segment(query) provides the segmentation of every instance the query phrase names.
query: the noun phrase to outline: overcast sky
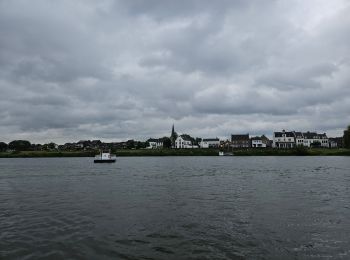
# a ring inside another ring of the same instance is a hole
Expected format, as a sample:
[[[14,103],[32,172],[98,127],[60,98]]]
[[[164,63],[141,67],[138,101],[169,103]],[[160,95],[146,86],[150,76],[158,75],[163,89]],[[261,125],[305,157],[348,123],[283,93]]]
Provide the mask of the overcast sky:
[[[0,141],[10,141],[16,139],[27,139],[33,142],[54,142],[61,143],[83,139],[99,139],[107,141],[169,136],[173,122],[177,132],[200,137],[215,137],[228,138],[230,134],[238,133],[263,134],[271,135],[274,130],[316,130],[332,136],[341,135],[343,130],[350,122],[350,0],[220,0],[180,0],[175,1],[153,0],[98,1],[92,0],[41,0],[0,0]]]

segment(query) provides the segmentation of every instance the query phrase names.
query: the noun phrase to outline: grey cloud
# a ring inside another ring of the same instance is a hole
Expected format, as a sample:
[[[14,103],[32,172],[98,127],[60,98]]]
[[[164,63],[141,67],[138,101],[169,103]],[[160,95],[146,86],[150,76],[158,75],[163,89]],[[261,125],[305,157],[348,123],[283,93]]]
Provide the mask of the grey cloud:
[[[160,21],[170,19],[168,18],[176,19],[184,17],[191,16],[198,14],[211,12],[217,15],[221,14],[225,12],[229,9],[239,9],[246,8],[259,1],[257,1],[231,0],[222,0],[219,4],[209,0],[200,0],[188,1],[184,0],[174,1],[151,0],[149,1],[138,0],[134,1],[128,1],[122,2],[117,5],[119,8],[121,4],[129,14],[136,15],[142,15],[149,16]]]
[[[71,141],[82,138],[103,138],[110,140],[133,138],[141,139],[168,134],[170,127],[174,122],[179,131],[199,136],[227,136],[232,132],[268,133],[277,128],[312,129],[340,133],[341,125],[349,124],[350,67],[348,2],[340,0],[333,1],[334,10],[321,10],[327,13],[311,13],[308,19],[300,15],[300,10],[311,3],[279,1],[198,1],[47,1],[15,1],[0,1],[0,137],[6,141],[21,137],[40,141],[52,138],[58,142]],[[309,24],[313,16],[317,18],[314,23]]]
[[[330,63],[323,63],[319,64],[314,64],[313,66],[305,67],[300,67],[296,69],[290,68],[278,68],[273,71],[269,72],[265,72],[262,76],[256,78],[257,85],[263,85],[280,89],[289,90],[300,88],[304,89],[309,88],[320,88],[321,84],[316,80],[320,77],[332,77],[333,73],[337,71],[338,67],[334,64]]]

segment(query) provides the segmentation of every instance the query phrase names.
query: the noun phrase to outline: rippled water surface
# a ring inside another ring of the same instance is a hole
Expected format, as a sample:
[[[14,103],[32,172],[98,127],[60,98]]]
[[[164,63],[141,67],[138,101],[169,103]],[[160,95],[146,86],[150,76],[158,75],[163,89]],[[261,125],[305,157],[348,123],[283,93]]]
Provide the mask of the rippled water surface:
[[[117,164],[93,164],[91,158],[9,159],[0,159],[0,258],[7,259],[47,259],[236,259],[350,259],[350,157],[153,157],[139,158],[118,158]]]

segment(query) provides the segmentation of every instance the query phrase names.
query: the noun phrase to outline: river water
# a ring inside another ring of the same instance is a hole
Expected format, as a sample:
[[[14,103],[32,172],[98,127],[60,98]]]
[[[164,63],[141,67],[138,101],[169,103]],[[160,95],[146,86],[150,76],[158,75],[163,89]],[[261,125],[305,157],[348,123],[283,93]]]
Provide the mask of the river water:
[[[0,259],[6,259],[219,259],[350,259],[350,157],[132,157],[118,159],[116,164],[94,164],[90,158],[0,159]]]

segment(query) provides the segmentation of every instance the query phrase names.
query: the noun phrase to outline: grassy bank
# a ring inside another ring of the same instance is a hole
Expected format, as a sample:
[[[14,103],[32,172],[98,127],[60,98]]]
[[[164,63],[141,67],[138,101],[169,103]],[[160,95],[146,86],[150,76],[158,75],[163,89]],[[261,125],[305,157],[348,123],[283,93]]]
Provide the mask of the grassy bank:
[[[239,149],[231,151],[236,156],[350,156],[350,149],[288,149],[284,150],[280,149]],[[219,150],[215,149],[137,149],[121,149],[123,150],[112,151],[120,157],[129,156],[218,156]],[[91,151],[87,152],[81,151],[76,151],[72,152],[66,151],[59,152],[51,151],[23,151],[19,152],[6,152],[0,153],[0,158],[17,158],[62,157],[93,157],[98,152]]]
[[[74,152],[64,151],[60,152],[50,151],[21,151],[19,152],[4,152],[0,153],[0,158],[26,158],[55,157],[92,157],[96,154],[93,152]]]
[[[218,150],[214,149],[136,149],[120,149],[122,150],[112,151],[112,153],[116,153],[119,157],[130,156],[214,156],[218,155]],[[89,151],[91,152],[75,151],[71,152],[65,151],[60,152],[52,151],[22,151],[20,152],[6,152],[0,153],[0,158],[35,158],[44,157],[42,158],[51,157],[93,157],[99,152]]]
[[[219,152],[219,150],[215,149],[144,149],[134,150],[125,149],[121,150],[117,150],[116,152],[117,156],[217,156]]]
[[[269,148],[271,149],[248,149],[234,150],[233,152],[235,156],[350,156],[350,149],[327,149],[321,148],[305,149],[307,148],[301,149],[273,149]]]

